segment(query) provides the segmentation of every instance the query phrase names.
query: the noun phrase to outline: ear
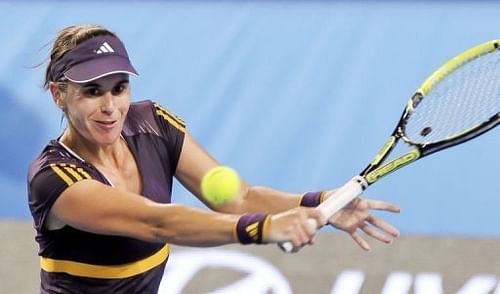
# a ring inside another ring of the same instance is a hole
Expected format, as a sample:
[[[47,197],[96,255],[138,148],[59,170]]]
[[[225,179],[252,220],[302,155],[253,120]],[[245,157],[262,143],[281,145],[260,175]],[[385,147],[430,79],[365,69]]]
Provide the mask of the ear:
[[[49,89],[51,93],[53,99],[55,103],[59,108],[64,109],[65,107],[64,94],[61,90],[57,83],[53,82],[49,82]]]

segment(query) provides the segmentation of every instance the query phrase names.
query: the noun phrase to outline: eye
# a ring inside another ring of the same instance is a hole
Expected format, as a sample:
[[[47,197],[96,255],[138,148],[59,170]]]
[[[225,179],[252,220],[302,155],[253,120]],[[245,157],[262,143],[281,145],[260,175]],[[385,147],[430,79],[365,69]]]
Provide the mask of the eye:
[[[117,85],[112,89],[112,93],[115,95],[119,95],[126,91],[127,87],[128,87],[126,83],[121,83]]]
[[[97,87],[88,87],[90,88],[85,88],[83,92],[84,95],[90,97],[101,96],[102,94],[99,88]]]

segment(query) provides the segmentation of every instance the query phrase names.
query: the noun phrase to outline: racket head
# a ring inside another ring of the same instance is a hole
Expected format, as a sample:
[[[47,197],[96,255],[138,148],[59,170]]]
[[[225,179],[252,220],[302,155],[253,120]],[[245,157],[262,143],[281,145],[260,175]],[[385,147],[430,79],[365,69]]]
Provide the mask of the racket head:
[[[409,100],[396,128],[385,144],[377,154],[373,160],[360,174],[366,181],[369,186],[386,175],[423,157],[446,148],[454,146],[476,137],[500,125],[500,40],[494,40],[479,45],[468,50],[453,58],[429,76]],[[412,150],[388,162],[386,160],[400,139],[408,144]]]
[[[421,157],[445,148],[459,144],[478,136],[496,127],[500,122],[500,40],[494,40],[474,47],[453,58],[432,74],[419,88],[409,101],[395,132],[397,136],[406,142],[419,148]]]

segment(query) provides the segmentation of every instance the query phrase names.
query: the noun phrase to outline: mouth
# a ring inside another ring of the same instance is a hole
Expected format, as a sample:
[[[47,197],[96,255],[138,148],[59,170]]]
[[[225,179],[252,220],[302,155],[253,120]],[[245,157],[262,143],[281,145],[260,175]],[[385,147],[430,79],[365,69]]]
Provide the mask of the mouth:
[[[117,122],[117,120],[103,120],[101,121],[98,120],[94,121],[100,128],[108,130],[111,129],[116,126]]]

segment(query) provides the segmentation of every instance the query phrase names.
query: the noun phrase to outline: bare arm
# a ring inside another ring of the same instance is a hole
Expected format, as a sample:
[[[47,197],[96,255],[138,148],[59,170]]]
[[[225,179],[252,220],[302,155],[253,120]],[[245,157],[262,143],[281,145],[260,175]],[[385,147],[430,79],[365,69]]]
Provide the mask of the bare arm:
[[[298,206],[302,195],[288,193],[265,187],[251,186],[243,181],[241,194],[236,200],[223,205],[213,206],[202,197],[199,186],[203,175],[219,163],[208,154],[190,135],[186,135],[176,174],[177,178],[194,194],[207,205],[216,211],[227,213],[259,212],[278,213]],[[392,242],[399,234],[398,230],[381,219],[369,214],[373,210],[380,210],[399,213],[399,207],[390,203],[363,198],[358,198],[330,219],[329,224],[338,229],[347,232],[359,246],[368,251],[370,246],[359,233],[359,230],[376,239],[386,243]],[[326,197],[334,197],[334,190],[328,192]]]
[[[187,244],[191,241],[195,241],[197,246],[211,246],[236,242],[232,232],[238,216],[209,212],[181,205],[157,203],[139,195],[121,189],[110,187],[93,180],[85,180],[76,183],[65,190],[52,207],[51,213],[63,222],[81,230],[108,235],[118,235],[127,236],[151,242],[171,242],[177,244]],[[205,227],[207,223],[211,224],[210,228]]]
[[[242,187],[240,195],[233,201],[223,205],[213,206],[201,196],[200,185],[202,177],[206,173],[212,168],[220,165],[217,161],[206,152],[192,137],[188,132],[186,135],[177,168],[176,176],[183,185],[208,206],[212,209],[219,212],[239,214],[247,212],[253,212],[276,213],[281,212],[298,207],[301,195],[283,192],[271,188],[256,186],[251,186],[242,180]]]
[[[215,246],[238,242],[235,232],[235,227],[240,215],[230,215],[206,211],[181,205],[155,203],[142,196],[116,188],[110,187],[93,180],[83,180],[72,185],[63,192],[53,205],[50,214],[64,223],[85,231],[101,234],[126,236],[152,242],[167,242],[180,245],[193,246]],[[264,242],[278,242],[291,239],[297,245],[308,243],[316,232],[307,226],[307,218],[313,218],[322,224],[327,221],[313,209],[297,209],[285,213],[272,215],[270,220],[269,231],[265,236]]]

